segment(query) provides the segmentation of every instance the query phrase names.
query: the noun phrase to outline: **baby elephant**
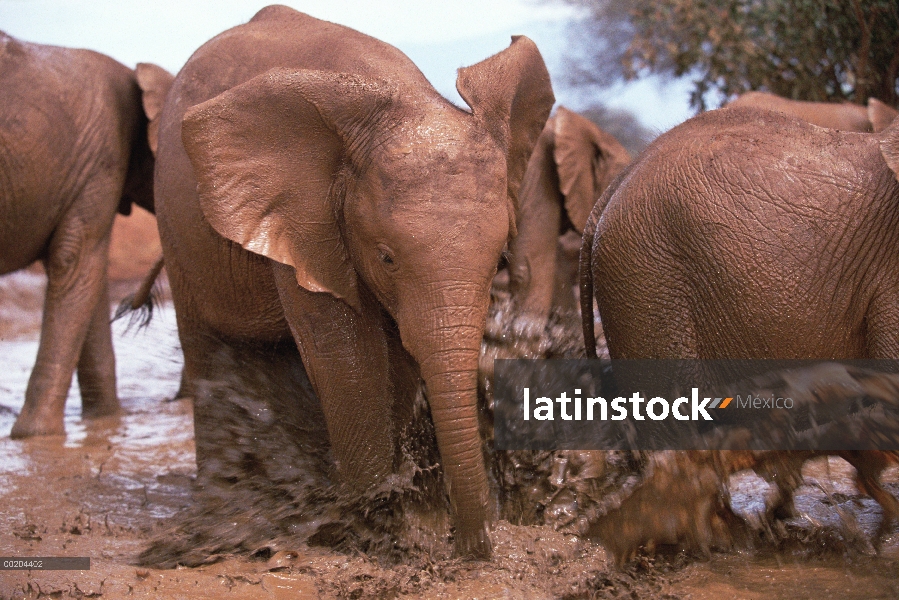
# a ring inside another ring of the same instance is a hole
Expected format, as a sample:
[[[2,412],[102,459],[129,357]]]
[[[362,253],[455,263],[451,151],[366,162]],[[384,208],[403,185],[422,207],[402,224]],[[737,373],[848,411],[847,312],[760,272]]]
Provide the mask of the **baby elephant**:
[[[537,47],[525,37],[515,37],[507,49],[459,72],[457,88],[471,110],[459,109],[442,98],[406,56],[383,42],[279,5],[262,9],[250,22],[222,33],[198,49],[177,76],[161,118],[155,195],[161,236],[185,360],[183,389],[193,389],[198,471],[213,475],[220,455],[221,404],[203,383],[252,374],[252,369],[233,369],[218,357],[255,348],[270,358],[270,377],[304,368],[320,403],[340,480],[358,493],[372,489],[394,473],[402,428],[409,422],[418,388],[424,380],[448,497],[452,506],[456,552],[461,556],[489,557],[490,492],[478,427],[477,366],[489,300],[489,287],[504,247],[514,234],[518,190],[528,159],[554,102],[549,76]],[[288,419],[308,421],[296,402],[304,390],[288,387],[266,399]]]
[[[777,112],[735,107],[706,113],[690,120],[658,138],[597,203],[586,226],[580,268],[582,307],[596,297],[612,359],[899,359],[899,145],[899,120],[879,134],[847,132],[821,128]],[[861,471],[862,486],[872,491],[871,476],[892,460],[888,455],[853,453],[848,457]],[[596,355],[592,321],[583,322],[588,355]],[[880,494],[888,520],[896,515],[895,501]]]
[[[39,259],[45,264],[48,280],[40,344],[36,363],[27,387],[24,406],[11,432],[13,438],[64,433],[63,412],[73,373],[77,367],[84,416],[96,416],[118,412],[113,351],[109,322],[106,271],[111,226],[116,213],[130,214],[132,202],[153,211],[152,177],[155,162],[147,137],[148,118],[157,116],[172,76],[154,65],[142,65],[134,71],[97,52],[25,43],[0,32],[0,275],[21,269]]]
[[[602,130],[584,116],[560,106],[541,132],[529,161],[522,181],[517,218],[518,235],[510,242],[508,258],[511,296],[516,308],[543,325],[554,307],[575,312],[576,298],[572,291],[577,282],[577,254],[584,225],[596,200],[619,172],[632,160],[630,154],[612,135]],[[566,242],[573,235],[572,251],[567,252]]]

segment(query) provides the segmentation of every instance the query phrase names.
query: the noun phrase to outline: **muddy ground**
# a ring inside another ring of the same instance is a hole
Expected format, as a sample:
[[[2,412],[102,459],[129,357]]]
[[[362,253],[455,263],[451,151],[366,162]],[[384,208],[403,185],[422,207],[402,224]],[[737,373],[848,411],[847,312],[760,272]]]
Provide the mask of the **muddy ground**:
[[[120,394],[125,411],[121,417],[82,422],[77,387],[73,387],[66,410],[66,436],[12,442],[7,436],[20,406],[37,347],[43,277],[39,273],[23,272],[0,278],[0,556],[85,556],[91,559],[90,571],[0,571],[0,598],[72,597],[137,598],[780,598],[899,598],[899,533],[892,531],[877,555],[866,541],[876,528],[881,513],[877,504],[854,489],[851,467],[839,459],[820,459],[805,465],[805,483],[796,497],[801,517],[787,522],[794,544],[763,544],[705,556],[674,550],[654,556],[644,554],[621,570],[599,544],[546,526],[518,526],[500,520],[492,534],[495,557],[491,563],[461,562],[437,552],[394,562],[359,552],[335,552],[327,547],[299,545],[217,557],[217,562],[190,568],[158,569],[138,565],[139,554],[170,533],[180,514],[189,508],[196,473],[190,403],[170,400],[177,389],[181,361],[172,306],[164,302],[148,329],[127,331],[124,322],[114,324]],[[770,488],[760,478],[743,473],[730,480],[733,505],[751,520]],[[893,468],[884,475],[889,491],[899,494],[899,473]],[[238,520],[222,523],[222,531],[243,526]],[[121,297],[130,285],[116,284],[113,295]],[[678,503],[675,496],[662,503]]]

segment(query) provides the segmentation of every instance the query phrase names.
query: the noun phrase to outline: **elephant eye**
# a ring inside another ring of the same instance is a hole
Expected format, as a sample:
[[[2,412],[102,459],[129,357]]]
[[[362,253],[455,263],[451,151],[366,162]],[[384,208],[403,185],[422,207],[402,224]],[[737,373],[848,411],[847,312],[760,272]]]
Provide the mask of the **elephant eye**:
[[[396,268],[394,254],[390,248],[383,244],[378,244],[378,255],[380,260],[387,268],[394,269]]]

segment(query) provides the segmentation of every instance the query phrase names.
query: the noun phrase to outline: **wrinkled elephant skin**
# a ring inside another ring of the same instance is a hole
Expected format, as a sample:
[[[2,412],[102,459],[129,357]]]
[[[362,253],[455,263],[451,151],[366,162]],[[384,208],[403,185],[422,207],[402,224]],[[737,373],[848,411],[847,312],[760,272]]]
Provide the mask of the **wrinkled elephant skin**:
[[[340,476],[358,491],[369,489],[393,471],[399,429],[408,415],[421,377],[425,383],[455,522],[455,547],[459,555],[489,557],[489,493],[478,428],[476,389],[478,352],[485,325],[489,287],[502,251],[513,231],[517,190],[531,151],[554,103],[548,74],[536,46],[525,37],[514,38],[509,49],[459,72],[457,87],[473,112],[462,111],[438,95],[415,66],[395,48],[357,32],[274,5],[262,10],[248,23],[225,32],[198,49],[176,78],[159,126],[155,206],[185,359],[182,392],[194,392],[198,467],[202,473],[215,448],[207,447],[204,433],[215,427],[214,408],[195,383],[221,375],[211,357],[221,345],[296,346],[323,410]]]
[[[580,268],[582,303],[596,295],[611,358],[780,359],[898,359],[899,355],[899,187],[899,120],[879,134],[853,133],[818,127],[776,112],[731,107],[697,116],[658,138],[601,199],[586,225]],[[899,514],[899,503],[879,487],[878,475],[895,458],[875,452],[840,453],[858,470],[860,487],[869,491],[885,510],[880,534]],[[799,468],[806,455],[764,462],[781,465],[775,468],[782,503],[771,511],[790,513],[792,488],[800,481]],[[583,321],[588,355],[595,355],[592,322]]]
[[[134,71],[99,53],[22,42],[0,32],[0,179],[0,274],[21,269],[40,259],[45,265],[48,281],[38,357],[27,386],[24,406],[11,432],[12,438],[64,433],[63,412],[73,373],[77,370],[85,417],[118,412],[106,276],[110,230],[116,213],[129,214],[133,203],[153,211],[152,187],[153,157],[147,141],[147,118],[142,107],[142,92]],[[164,87],[171,79],[171,75],[150,82]]]
[[[778,113],[728,107],[696,117],[658,138],[601,202],[606,208],[593,211],[584,240],[592,281],[601,310],[610,352],[614,358],[899,358],[899,307],[891,300],[899,288],[899,228],[893,227],[899,188],[884,156],[892,156],[896,125],[880,134],[857,134],[817,128]]]

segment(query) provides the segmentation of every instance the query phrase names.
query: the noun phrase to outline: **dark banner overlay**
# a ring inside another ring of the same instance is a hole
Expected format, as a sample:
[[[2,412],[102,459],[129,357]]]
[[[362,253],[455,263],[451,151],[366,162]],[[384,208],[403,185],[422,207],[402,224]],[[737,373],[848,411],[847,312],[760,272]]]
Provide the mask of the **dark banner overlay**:
[[[899,450],[899,360],[610,360],[518,360],[495,360],[495,447],[500,450],[795,450],[817,451]]]
[[[90,557],[0,557],[0,570],[90,570]]]

